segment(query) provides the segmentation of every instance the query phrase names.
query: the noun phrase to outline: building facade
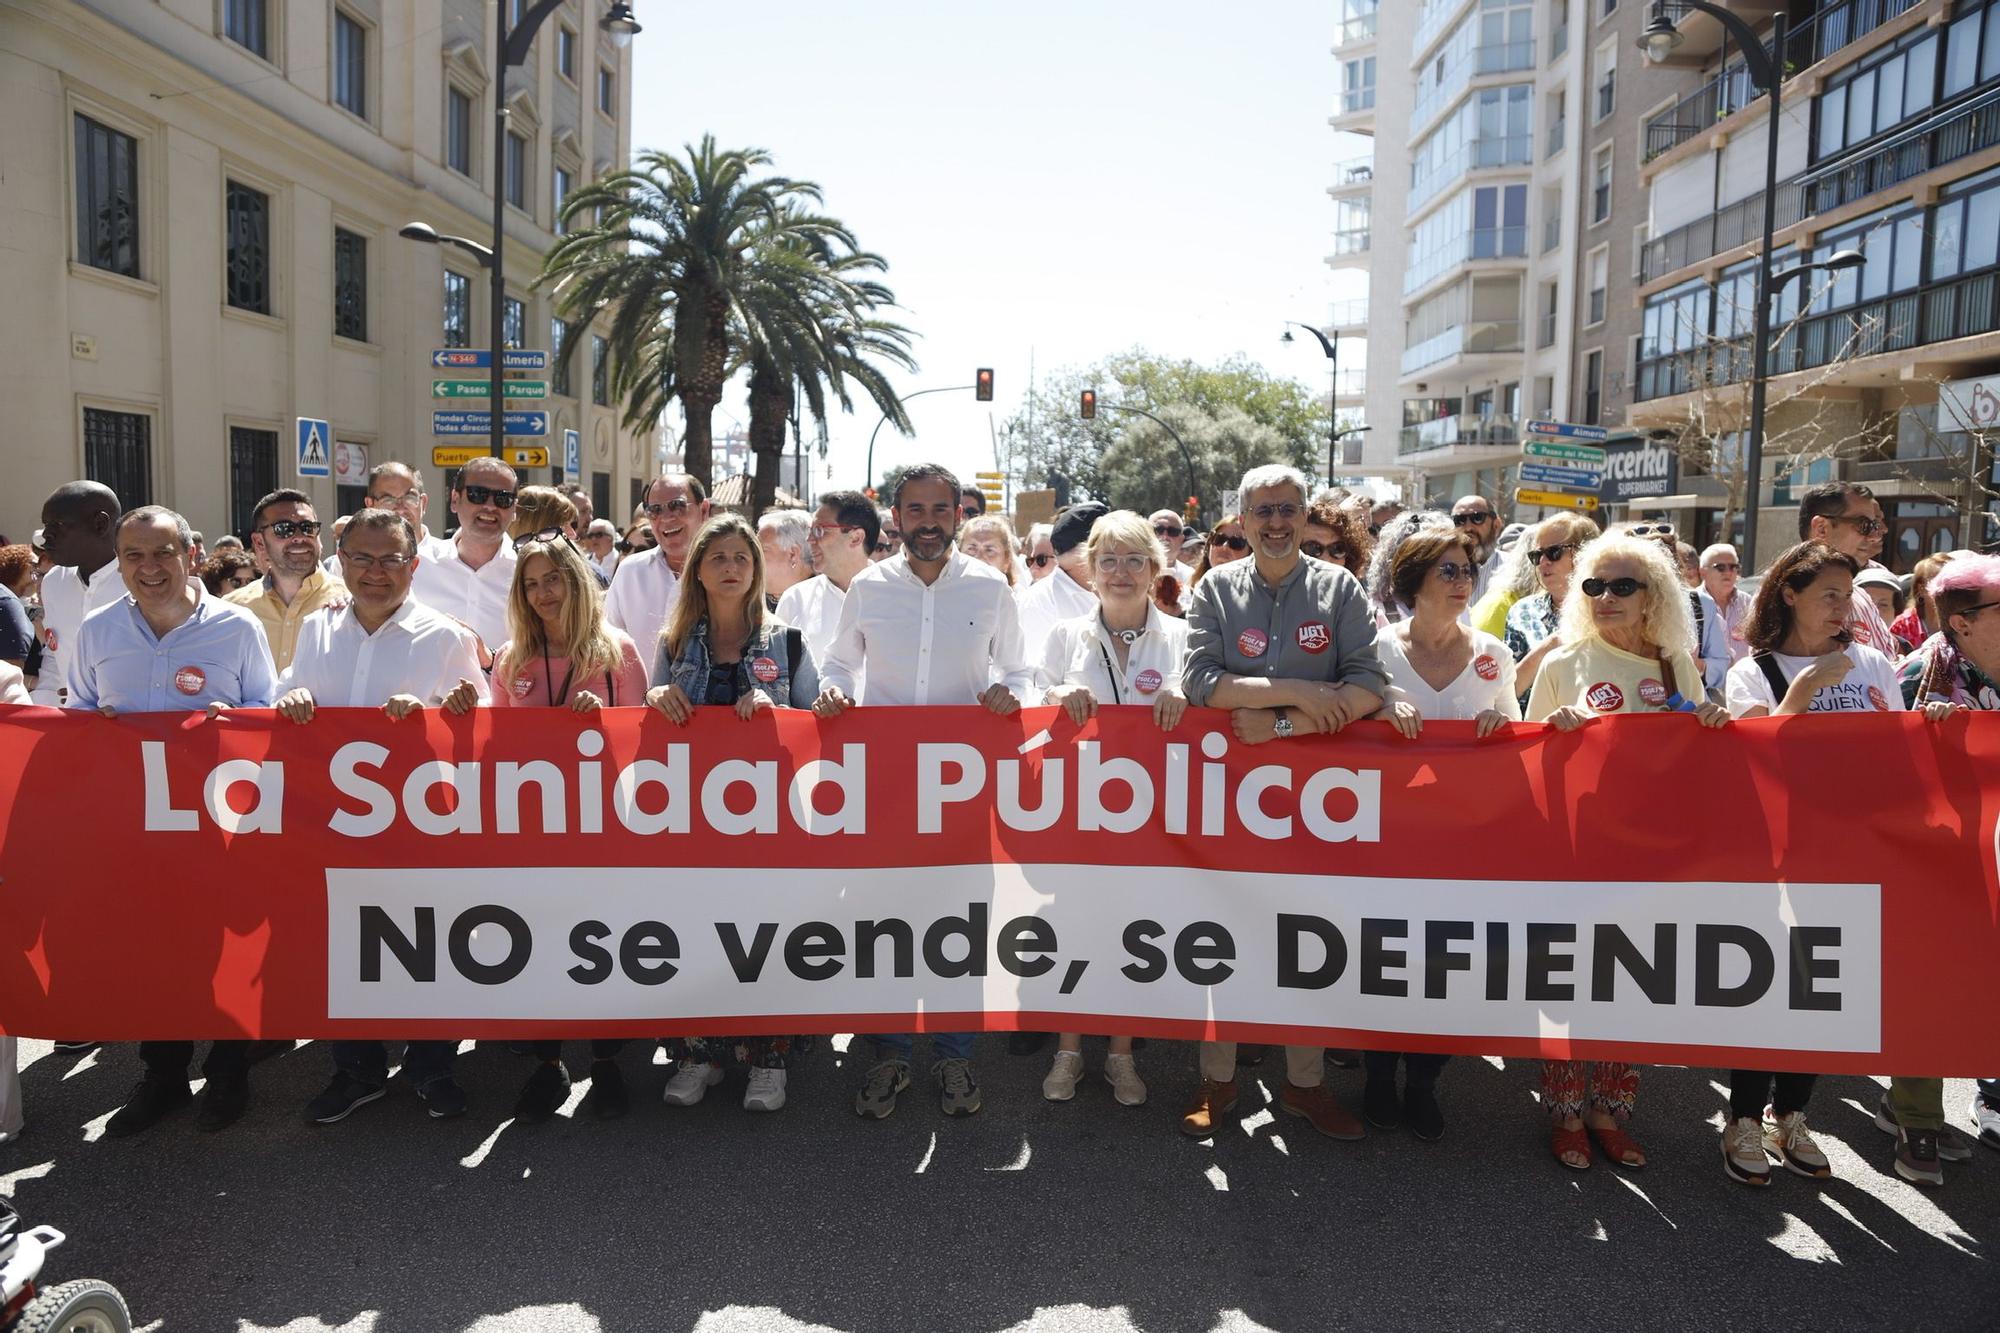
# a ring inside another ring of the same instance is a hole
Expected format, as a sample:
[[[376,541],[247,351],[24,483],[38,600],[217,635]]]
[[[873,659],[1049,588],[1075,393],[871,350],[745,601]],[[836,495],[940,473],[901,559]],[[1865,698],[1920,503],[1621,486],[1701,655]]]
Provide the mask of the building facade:
[[[0,491],[0,533],[26,541],[48,491],[79,476],[106,481],[126,504],[170,504],[208,534],[242,530],[255,499],[279,485],[299,485],[325,514],[355,509],[367,465],[397,459],[426,471],[434,531],[444,525],[445,475],[432,461],[432,399],[433,349],[487,346],[489,281],[474,256],[397,237],[412,220],[483,242],[490,239],[493,98],[508,99],[505,342],[560,353],[547,407],[551,464],[527,479],[560,478],[565,430],[579,431],[581,480],[607,510],[655,467],[652,441],[618,428],[602,331],[565,327],[533,285],[567,192],[629,161],[631,57],[600,30],[601,5],[570,0],[543,24],[526,64],[498,81],[481,0],[0,0],[0,104],[11,131],[0,144],[1,282],[20,318],[0,330],[0,398],[10,406],[9,485]],[[294,423],[300,416],[329,420],[338,478],[300,477]]]

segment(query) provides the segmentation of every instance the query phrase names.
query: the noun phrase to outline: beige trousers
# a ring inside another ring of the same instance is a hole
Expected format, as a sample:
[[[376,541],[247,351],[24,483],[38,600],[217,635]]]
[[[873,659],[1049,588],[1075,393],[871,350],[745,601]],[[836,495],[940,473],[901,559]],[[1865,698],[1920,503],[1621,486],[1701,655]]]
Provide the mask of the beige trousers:
[[[1294,1086],[1305,1088],[1317,1087],[1323,1082],[1324,1048],[1286,1046],[1285,1051],[1288,1082]],[[1229,1082],[1235,1080],[1237,1044],[1233,1042],[1201,1042],[1200,1047],[1200,1071],[1204,1079],[1216,1082]]]

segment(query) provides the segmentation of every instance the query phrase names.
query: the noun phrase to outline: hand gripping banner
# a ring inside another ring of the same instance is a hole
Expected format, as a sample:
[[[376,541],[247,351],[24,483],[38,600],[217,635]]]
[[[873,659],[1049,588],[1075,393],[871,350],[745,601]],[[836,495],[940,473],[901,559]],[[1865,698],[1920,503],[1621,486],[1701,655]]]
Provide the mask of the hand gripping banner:
[[[1468,724],[1429,724],[1414,743],[1370,722],[1336,736],[1242,746],[1221,714],[1196,709],[1170,734],[1141,709],[1107,709],[1082,729],[1051,708],[998,719],[976,709],[860,709],[837,720],[704,709],[683,729],[646,710],[428,712],[399,723],[367,710],[324,710],[302,727],[265,712],[119,717],[0,708],[0,1030],[19,1035],[493,1037],[1039,1029],[1835,1072],[1969,1075],[2000,1073],[2000,1026],[1988,1016],[2000,941],[2000,718],[1891,715],[1763,720],[1706,732],[1681,715],[1602,719],[1569,736],[1522,724],[1477,741]]]

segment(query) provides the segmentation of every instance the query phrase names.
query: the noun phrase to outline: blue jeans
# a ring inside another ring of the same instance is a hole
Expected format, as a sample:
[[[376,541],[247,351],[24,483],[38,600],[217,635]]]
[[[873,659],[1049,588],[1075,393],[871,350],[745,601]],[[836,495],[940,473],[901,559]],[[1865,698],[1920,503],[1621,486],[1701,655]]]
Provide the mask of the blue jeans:
[[[958,1058],[967,1060],[971,1056],[975,1033],[932,1033],[933,1052],[938,1059]],[[878,1059],[897,1059],[907,1064],[912,1062],[914,1034],[875,1034],[870,1038],[876,1045]]]
[[[386,1046],[380,1041],[337,1041],[330,1043],[335,1068],[362,1082],[380,1087],[388,1081],[388,1062]],[[452,1074],[457,1048],[457,1041],[412,1041],[407,1044],[402,1070],[414,1087],[420,1088],[435,1078]]]

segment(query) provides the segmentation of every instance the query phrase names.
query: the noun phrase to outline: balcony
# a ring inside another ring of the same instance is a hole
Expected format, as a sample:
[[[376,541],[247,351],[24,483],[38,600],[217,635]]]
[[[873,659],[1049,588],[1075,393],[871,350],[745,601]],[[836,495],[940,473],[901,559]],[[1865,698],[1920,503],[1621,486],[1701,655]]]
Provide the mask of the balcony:
[[[1522,352],[1522,324],[1518,321],[1488,321],[1457,325],[1405,349],[1400,359],[1400,373],[1407,378],[1430,367],[1461,356]]]
[[[1435,38],[1444,32],[1449,22],[1467,9],[1466,0],[1425,0],[1413,36],[1411,51],[1413,56],[1422,54]],[[1407,4],[1409,0],[1398,0]]]
[[[1518,448],[1519,438],[1516,423],[1512,417],[1468,414],[1439,418],[1401,429],[1398,440],[1397,457],[1402,458],[1458,447],[1509,449]]]
[[[1485,44],[1473,47],[1417,96],[1413,108],[1410,123],[1413,131],[1425,126],[1441,111],[1464,93],[1471,79],[1476,76],[1532,69],[1535,62],[1535,49],[1532,39],[1518,42]]]
[[[1546,312],[1539,316],[1536,345],[1538,350],[1552,347],[1556,340],[1558,317],[1557,312]]]
[[[1438,250],[1412,261],[1405,272],[1402,289],[1406,297],[1466,263],[1477,261],[1527,257],[1527,228],[1522,226],[1475,229]]]
[[[1337,26],[1336,45],[1342,47],[1374,41],[1377,31],[1377,13],[1371,12],[1348,17]]]
[[[1375,87],[1371,85],[1362,88],[1346,90],[1341,94],[1340,105],[1337,114],[1343,116],[1374,110],[1375,103]]]
[[[1532,135],[1521,135],[1476,139],[1465,143],[1423,177],[1412,182],[1406,201],[1406,211],[1412,214],[1445,189],[1459,182],[1469,170],[1532,165]]]
[[[1369,319],[1369,302],[1367,297],[1353,300],[1335,302],[1331,307],[1326,328],[1344,331],[1365,330]]]
[[[1543,229],[1541,252],[1545,254],[1556,249],[1560,245],[1561,233],[1561,216],[1555,215],[1545,219]]]
[[[1367,387],[1367,373],[1365,367],[1345,367],[1339,369],[1333,383],[1334,391],[1337,398],[1343,404],[1364,399]]]
[[[1645,123],[1644,156],[1648,162],[1685,142],[1763,96],[1751,86],[1746,64],[1740,58],[1727,64],[1703,85]],[[1788,78],[1920,4],[1923,0],[1838,0],[1787,32],[1781,64]]]
[[[1367,267],[1367,256],[1370,249],[1370,229],[1364,228],[1340,230],[1333,233],[1333,247],[1325,257],[1325,262],[1333,268]]]
[[[1552,158],[1564,148],[1566,129],[1566,117],[1558,117],[1550,123],[1545,149],[1545,158]]]
[[[1333,169],[1333,183],[1329,188],[1329,194],[1365,191],[1372,188],[1374,166],[1372,154],[1347,159],[1335,163]]]

